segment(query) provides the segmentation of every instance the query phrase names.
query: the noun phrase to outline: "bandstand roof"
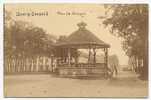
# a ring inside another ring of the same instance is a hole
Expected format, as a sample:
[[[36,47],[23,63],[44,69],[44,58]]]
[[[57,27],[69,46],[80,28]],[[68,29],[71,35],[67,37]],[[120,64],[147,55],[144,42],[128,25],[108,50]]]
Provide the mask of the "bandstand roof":
[[[93,47],[98,48],[109,48],[110,46],[110,45],[101,40],[97,37],[91,32],[84,27],[87,25],[87,24],[83,22],[79,23],[76,25],[80,28],[74,32],[70,35],[69,35],[65,41],[60,43],[57,43],[57,46],[70,47],[85,48]]]

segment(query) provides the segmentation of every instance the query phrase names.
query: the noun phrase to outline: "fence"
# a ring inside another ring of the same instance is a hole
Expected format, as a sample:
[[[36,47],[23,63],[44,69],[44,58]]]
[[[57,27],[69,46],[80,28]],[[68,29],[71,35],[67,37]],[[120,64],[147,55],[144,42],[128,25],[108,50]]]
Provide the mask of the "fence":
[[[5,61],[4,72],[7,73],[16,73],[31,72],[50,72],[52,69],[51,58],[45,57],[38,57],[36,58],[6,58]]]

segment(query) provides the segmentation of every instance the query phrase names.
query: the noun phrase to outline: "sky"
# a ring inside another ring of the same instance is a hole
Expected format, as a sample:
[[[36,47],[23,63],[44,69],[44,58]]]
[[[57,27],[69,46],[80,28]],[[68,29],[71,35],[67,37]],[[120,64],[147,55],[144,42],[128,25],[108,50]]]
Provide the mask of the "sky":
[[[102,20],[97,17],[101,16],[105,16],[105,9],[103,5],[97,4],[50,4],[46,3],[48,4],[9,4],[5,5],[5,10],[11,12],[11,15],[14,20],[21,20],[29,22],[36,26],[43,28],[48,34],[50,34],[54,35],[58,37],[61,35],[70,35],[70,34],[78,29],[77,24],[82,21],[86,23],[88,23],[87,24],[86,28],[93,33],[100,39],[104,41],[106,43],[110,44],[111,46],[109,50],[109,55],[117,54],[115,55],[117,55],[119,59],[119,63],[122,65],[126,65],[128,61],[128,58],[123,50],[121,46],[121,39],[118,38],[114,36],[110,33],[108,28],[105,28],[103,24],[102,25]],[[45,14],[41,16],[39,15],[35,15],[35,13],[41,13]],[[30,16],[33,14],[34,12],[34,16]]]

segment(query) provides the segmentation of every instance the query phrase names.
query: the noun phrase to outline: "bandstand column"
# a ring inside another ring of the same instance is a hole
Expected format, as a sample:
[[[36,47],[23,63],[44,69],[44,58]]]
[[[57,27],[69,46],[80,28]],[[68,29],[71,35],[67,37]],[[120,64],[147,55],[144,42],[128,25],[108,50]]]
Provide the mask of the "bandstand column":
[[[69,47],[68,49],[68,64],[70,67],[71,63],[71,52],[69,51],[71,51]]]
[[[105,60],[106,68],[108,68],[108,48],[105,48]]]
[[[88,63],[90,63],[91,51],[91,47],[89,47],[89,54],[88,59]]]
[[[96,49],[94,47],[93,50],[94,56],[93,54],[94,57],[93,62],[95,65],[96,61]]]
[[[54,57],[51,53],[51,64],[52,72],[54,72],[54,63],[53,65],[54,59]]]

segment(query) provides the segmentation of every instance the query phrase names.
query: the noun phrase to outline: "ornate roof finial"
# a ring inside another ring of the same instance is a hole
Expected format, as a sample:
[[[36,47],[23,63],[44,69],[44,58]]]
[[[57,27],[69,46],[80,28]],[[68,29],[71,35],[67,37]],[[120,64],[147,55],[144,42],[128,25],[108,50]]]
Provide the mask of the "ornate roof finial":
[[[78,29],[84,29],[86,25],[87,26],[88,25],[84,22],[81,22],[76,25],[80,28]]]

